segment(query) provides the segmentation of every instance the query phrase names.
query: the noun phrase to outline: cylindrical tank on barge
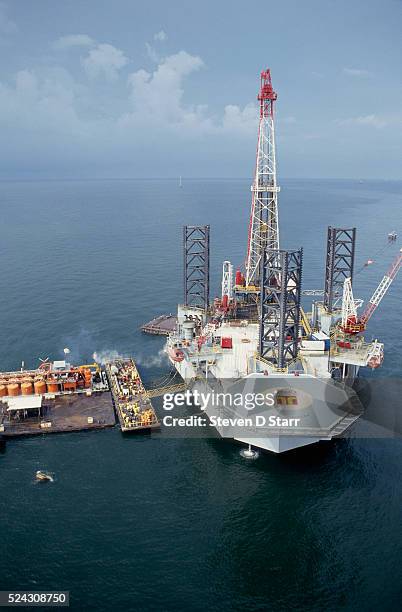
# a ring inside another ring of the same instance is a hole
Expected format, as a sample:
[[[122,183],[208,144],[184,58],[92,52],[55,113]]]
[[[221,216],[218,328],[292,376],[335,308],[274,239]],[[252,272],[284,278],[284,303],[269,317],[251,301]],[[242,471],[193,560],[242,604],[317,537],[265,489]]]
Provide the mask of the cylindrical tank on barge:
[[[24,379],[21,384],[21,391],[22,395],[32,395],[34,391],[34,389],[32,381],[29,377],[28,379]]]
[[[34,380],[34,390],[35,394],[41,395],[46,393],[46,383],[44,379],[40,378]]]
[[[11,397],[20,395],[20,386],[17,380],[15,379],[11,379],[8,381],[7,388],[8,396],[12,396]]]
[[[53,379],[49,379],[47,382],[47,392],[50,393],[58,393],[59,391],[59,384],[57,380]]]

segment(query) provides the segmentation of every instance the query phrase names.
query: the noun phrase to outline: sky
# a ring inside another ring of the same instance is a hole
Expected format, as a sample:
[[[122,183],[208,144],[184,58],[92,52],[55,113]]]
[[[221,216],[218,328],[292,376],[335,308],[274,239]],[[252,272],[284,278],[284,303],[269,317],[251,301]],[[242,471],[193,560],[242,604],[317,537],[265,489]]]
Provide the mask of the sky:
[[[203,0],[199,2],[173,0],[0,0],[0,179],[67,178],[222,177],[237,178],[253,176],[258,119],[257,98],[260,71],[269,67],[278,99],[276,106],[277,176],[293,178],[369,178],[402,179],[402,0]]]

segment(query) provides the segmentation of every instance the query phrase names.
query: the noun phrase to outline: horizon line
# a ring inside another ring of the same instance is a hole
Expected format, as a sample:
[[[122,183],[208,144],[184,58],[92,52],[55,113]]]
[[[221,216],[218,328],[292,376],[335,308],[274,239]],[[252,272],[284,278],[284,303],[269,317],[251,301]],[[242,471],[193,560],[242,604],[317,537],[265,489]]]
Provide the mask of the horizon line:
[[[56,182],[67,181],[150,181],[156,180],[161,181],[177,181],[181,178],[182,181],[202,181],[206,180],[235,181],[252,181],[252,177],[211,177],[207,176],[201,177],[196,177],[179,175],[172,177],[112,177],[43,177],[0,177],[0,182],[15,182],[52,181]],[[367,178],[359,176],[355,177],[301,177],[283,176],[280,180],[289,181],[320,181],[318,180],[329,181],[333,180],[340,181],[360,181],[364,182],[385,181],[402,181],[402,177],[398,178],[374,177]]]

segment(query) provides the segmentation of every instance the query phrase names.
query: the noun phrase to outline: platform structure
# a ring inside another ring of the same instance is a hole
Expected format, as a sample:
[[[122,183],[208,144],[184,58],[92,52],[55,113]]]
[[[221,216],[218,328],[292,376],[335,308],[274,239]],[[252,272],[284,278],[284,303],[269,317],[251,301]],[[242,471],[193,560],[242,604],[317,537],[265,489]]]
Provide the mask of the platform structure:
[[[177,316],[172,314],[167,315],[161,315],[153,319],[147,323],[141,326],[141,330],[145,333],[156,335],[160,335],[167,336],[175,330],[177,325]]]
[[[275,249],[267,249],[263,252],[261,270],[261,303],[259,349],[260,357],[270,362],[277,368],[285,368],[288,361],[296,360],[298,353],[299,341],[300,305],[303,249],[290,251]]]
[[[338,303],[342,297],[344,280],[348,278],[353,279],[354,264],[356,237],[356,228],[335,228],[329,225],[327,237],[327,247],[324,288],[324,306],[327,312],[331,313],[335,307],[339,307]]]
[[[143,384],[135,363],[132,358],[119,358],[106,363],[106,371],[112,393],[113,401],[117,417],[119,421],[120,427],[123,433],[159,429],[160,425],[148,394]]]
[[[4,439],[8,438],[43,434],[77,432],[86,430],[101,429],[115,426],[116,422],[110,391],[88,395],[82,394],[59,395],[52,398],[37,396],[33,396],[20,405],[15,401],[0,401],[0,434]]]
[[[199,307],[207,311],[209,304],[209,291],[210,277],[209,273],[210,263],[210,226],[195,226],[187,225],[183,227],[183,246],[184,268],[184,305]]]

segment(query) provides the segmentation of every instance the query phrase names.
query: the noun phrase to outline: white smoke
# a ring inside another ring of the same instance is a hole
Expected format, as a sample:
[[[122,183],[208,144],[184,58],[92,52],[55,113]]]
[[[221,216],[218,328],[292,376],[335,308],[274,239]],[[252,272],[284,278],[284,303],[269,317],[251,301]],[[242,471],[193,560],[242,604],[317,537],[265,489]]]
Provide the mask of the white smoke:
[[[104,350],[97,352],[95,351],[92,356],[95,362],[104,365],[106,362],[116,360],[114,359],[119,359],[123,358],[123,355],[122,355],[115,350]]]
[[[150,356],[139,356],[135,357],[136,364],[143,367],[148,368],[161,366],[167,364],[168,360],[167,355],[164,349],[160,349],[156,355]]]
[[[160,349],[156,355],[147,356],[141,355],[134,355],[133,358],[137,365],[147,368],[163,366],[168,363],[168,359],[164,349]],[[103,365],[107,362],[128,357],[128,355],[123,355],[115,350],[104,350],[100,351],[95,351],[92,356],[95,362]]]

